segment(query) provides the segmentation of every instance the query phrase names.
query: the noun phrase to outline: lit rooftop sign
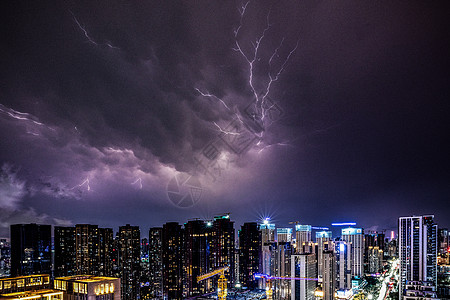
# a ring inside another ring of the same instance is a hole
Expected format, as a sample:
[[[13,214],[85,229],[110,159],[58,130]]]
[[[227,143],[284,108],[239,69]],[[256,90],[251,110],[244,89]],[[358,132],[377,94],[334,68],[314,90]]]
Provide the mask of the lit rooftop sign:
[[[332,223],[332,226],[355,226],[356,224],[356,222],[343,222],[339,223]]]
[[[362,229],[360,228],[344,228],[346,229],[342,229],[342,235],[351,235],[362,234]]]
[[[295,230],[298,231],[311,231],[311,225],[303,225],[297,224],[299,225],[295,225]]]

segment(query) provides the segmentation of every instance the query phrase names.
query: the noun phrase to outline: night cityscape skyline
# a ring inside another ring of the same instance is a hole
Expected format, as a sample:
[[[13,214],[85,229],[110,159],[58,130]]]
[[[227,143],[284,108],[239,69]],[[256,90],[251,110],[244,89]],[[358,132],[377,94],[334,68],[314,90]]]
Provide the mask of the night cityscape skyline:
[[[289,222],[329,227],[332,222],[352,221],[365,230],[397,230],[399,217],[433,214],[440,227],[450,228],[448,136],[450,71],[447,2],[380,3],[362,2],[328,3],[283,1],[240,1],[183,3],[175,1],[100,2],[85,4],[74,2],[8,2],[0,4],[2,48],[0,66],[0,237],[9,237],[10,225],[31,223],[65,226],[92,224],[115,229],[130,223],[144,231],[171,221],[182,224],[192,219],[211,220],[217,215],[230,212],[237,229],[246,222],[261,222],[267,217],[280,228],[294,227]]]

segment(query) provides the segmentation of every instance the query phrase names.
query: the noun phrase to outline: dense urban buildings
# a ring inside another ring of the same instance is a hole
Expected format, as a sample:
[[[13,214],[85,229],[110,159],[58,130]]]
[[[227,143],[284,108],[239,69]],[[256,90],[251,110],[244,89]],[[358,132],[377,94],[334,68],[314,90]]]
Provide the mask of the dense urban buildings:
[[[267,299],[286,300],[290,299],[345,300],[386,295],[386,299],[415,300],[450,296],[449,276],[450,272],[449,239],[448,230],[438,228],[432,215],[399,217],[398,241],[393,235],[386,239],[384,231],[378,232],[369,231],[364,234],[364,229],[356,227],[354,223],[339,225],[340,236],[333,237],[331,229],[296,224],[294,228],[277,227],[266,219],[261,222],[247,222],[242,225],[236,238],[234,224],[229,214],[216,216],[213,220],[192,219],[182,225],[171,221],[160,227],[150,228],[148,238],[141,239],[140,227],[127,225],[119,227],[116,238],[112,229],[90,224],[78,224],[72,227],[54,226],[53,247],[51,241],[51,225],[17,224],[11,226],[11,253],[18,250],[26,256],[14,264],[25,276],[8,277],[0,280],[0,299],[43,299],[47,300],[80,299],[125,300],[144,299],[187,299],[197,297],[201,299],[224,298],[228,294],[233,298],[238,291],[257,291],[265,293]],[[6,267],[10,244],[5,240],[1,240],[2,254],[0,261]],[[378,287],[380,295],[368,284],[377,278],[383,278],[385,289]],[[38,251],[39,256],[33,256],[37,248],[46,253],[54,252],[53,258]]]

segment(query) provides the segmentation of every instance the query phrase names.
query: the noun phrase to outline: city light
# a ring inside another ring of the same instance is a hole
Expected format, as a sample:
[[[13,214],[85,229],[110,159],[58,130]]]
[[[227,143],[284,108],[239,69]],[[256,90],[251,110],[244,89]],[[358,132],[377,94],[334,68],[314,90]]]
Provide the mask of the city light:
[[[344,222],[340,223],[332,223],[332,226],[354,226],[357,224],[354,222]]]

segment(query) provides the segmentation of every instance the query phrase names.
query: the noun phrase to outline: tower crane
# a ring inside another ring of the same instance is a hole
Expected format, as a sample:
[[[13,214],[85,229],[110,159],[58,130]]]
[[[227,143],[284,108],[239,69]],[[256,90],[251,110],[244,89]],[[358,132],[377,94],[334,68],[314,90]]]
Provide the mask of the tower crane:
[[[225,272],[229,270],[229,269],[228,265],[224,267],[205,274],[197,276],[197,283],[199,282],[207,279],[220,274],[220,276],[218,280],[218,300],[226,300],[227,294],[227,280],[224,274]]]

